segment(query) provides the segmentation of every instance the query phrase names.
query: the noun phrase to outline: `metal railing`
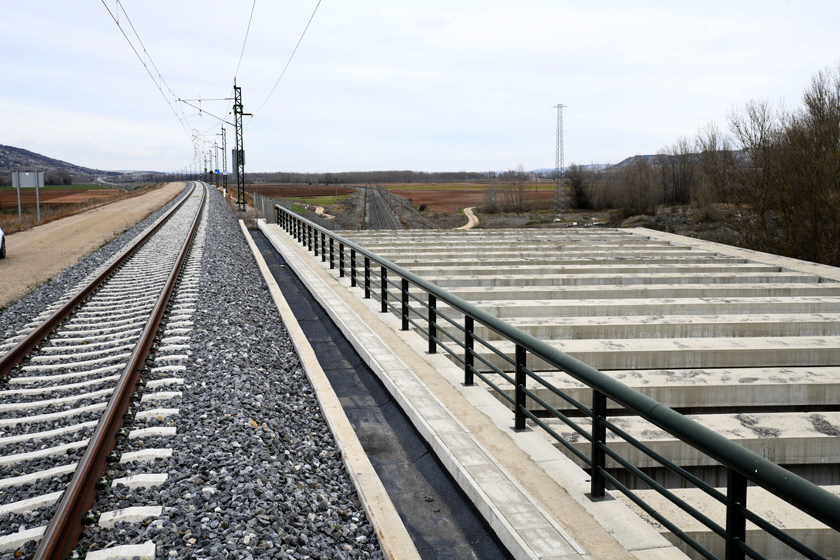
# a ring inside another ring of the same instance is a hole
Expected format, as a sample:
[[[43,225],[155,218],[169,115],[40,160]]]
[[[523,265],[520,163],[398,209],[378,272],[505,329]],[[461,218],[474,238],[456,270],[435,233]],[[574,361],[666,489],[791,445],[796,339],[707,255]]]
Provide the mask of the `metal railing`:
[[[472,385],[478,377],[514,408],[514,429],[524,430],[528,419],[543,429],[590,469],[592,499],[603,498],[608,482],[700,556],[712,560],[718,557],[654,508],[607,470],[607,457],[724,540],[725,560],[767,559],[746,543],[747,520],[807,559],[826,560],[824,556],[756,514],[747,507],[747,484],[759,486],[834,530],[840,532],[840,498],[603,373],[466,302],[405,269],[276,204],[274,222],[334,269],[337,261],[339,278],[349,273],[351,287],[357,287],[361,278],[365,299],[379,298],[381,313],[392,311],[400,317],[402,331],[413,327],[428,339],[428,352],[434,354],[440,347],[464,369],[464,384]],[[723,492],[645,445],[609,419],[607,400],[646,420],[719,463],[727,471],[727,486]],[[725,507],[726,517],[723,527],[617,453],[607,442],[607,430],[692,486],[704,492]],[[592,389],[592,406],[586,406],[526,366],[528,354],[565,373]],[[540,405],[546,414],[562,422],[590,444],[588,455],[555,431],[547,421],[526,408],[527,397]],[[580,416],[591,419],[588,429],[537,396],[533,383],[568,403]],[[516,346],[511,357],[476,334],[476,324],[482,325]],[[437,304],[442,302],[463,315],[463,325],[442,313]],[[477,343],[510,367],[499,368],[475,349]],[[495,382],[493,375],[500,376],[515,388],[512,397]],[[411,287],[426,295],[425,299],[410,291]]]

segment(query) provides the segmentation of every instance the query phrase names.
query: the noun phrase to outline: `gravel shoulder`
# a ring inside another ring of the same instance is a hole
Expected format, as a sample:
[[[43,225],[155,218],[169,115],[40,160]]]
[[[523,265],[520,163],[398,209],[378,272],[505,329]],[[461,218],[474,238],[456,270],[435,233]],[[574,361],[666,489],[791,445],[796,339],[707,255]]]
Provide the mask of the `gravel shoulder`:
[[[0,309],[16,301],[43,283],[97,250],[119,235],[131,229],[138,223],[170,201],[184,189],[184,183],[176,182],[142,195],[126,199],[24,231],[7,236],[7,257],[0,261]]]

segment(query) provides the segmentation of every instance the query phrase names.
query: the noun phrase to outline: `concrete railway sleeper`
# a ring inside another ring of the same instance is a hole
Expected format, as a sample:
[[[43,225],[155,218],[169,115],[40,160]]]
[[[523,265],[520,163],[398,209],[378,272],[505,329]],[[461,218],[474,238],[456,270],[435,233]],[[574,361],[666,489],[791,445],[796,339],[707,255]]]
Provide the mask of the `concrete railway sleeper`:
[[[166,473],[144,475],[135,480],[109,480],[104,474],[110,461],[151,460],[172,450],[147,448],[141,456],[119,457],[119,441],[152,431],[165,436],[171,429],[153,423],[143,429],[142,424],[177,413],[177,408],[163,408],[160,403],[176,403],[180,396],[177,368],[150,368],[163,360],[174,365],[183,360],[180,332],[188,324],[195,309],[195,281],[181,282],[191,247],[206,211],[207,187],[195,182],[183,199],[82,289],[52,307],[44,322],[30,325],[0,361],[0,373],[4,378],[0,393],[0,554],[10,550],[29,555],[38,542],[33,558],[46,559],[82,558],[82,554],[74,549],[84,524],[104,524],[153,516],[151,511],[121,511],[100,513],[91,509],[98,488],[114,484],[155,485],[166,479]],[[147,554],[148,545],[123,550],[128,557]],[[149,409],[149,402],[160,408]]]
[[[817,560],[836,556],[840,518],[840,498],[657,401],[586,363],[561,351],[557,346],[544,342],[359,245],[276,206],[276,222],[288,232],[304,230],[331,238],[329,247],[339,246],[339,277],[343,277],[346,264],[344,250],[350,252],[351,286],[355,284],[356,268],[361,266],[364,277],[364,298],[379,299],[381,313],[393,312],[402,318],[402,330],[414,329],[428,339],[428,353],[444,352],[463,369],[465,385],[480,381],[511,405],[516,430],[525,430],[528,424],[539,427],[590,473],[592,499],[603,498],[608,487],[619,491],[639,509],[684,543],[694,556],[711,559],[764,559],[764,555],[750,546],[750,533],[762,532],[794,554]],[[703,457],[709,465],[719,465],[725,472],[722,480],[706,481],[650,445],[621,418],[612,418],[617,406]],[[829,527],[830,537],[787,533],[768,521],[776,516],[750,507],[748,497],[765,491],[788,507],[808,515]],[[725,512],[723,518],[712,519],[694,499],[698,496],[671,490],[646,473],[653,467],[667,469],[680,483]],[[556,386],[544,372],[546,368],[563,372],[585,387],[576,392],[591,394],[585,404]],[[577,410],[584,420],[568,417],[545,399],[546,394]],[[696,531],[682,530],[676,518],[702,526],[717,542],[698,537]],[[626,483],[628,475],[636,478],[649,490],[639,491]],[[673,509],[660,511],[651,499],[666,500]],[[658,341],[634,340],[634,345],[655,347]],[[616,363],[601,365],[605,369],[634,366]],[[498,342],[484,339],[491,330]],[[539,416],[532,411],[535,405],[542,408]],[[597,238],[592,246],[583,250],[599,247]],[[652,364],[641,367],[663,367]]]

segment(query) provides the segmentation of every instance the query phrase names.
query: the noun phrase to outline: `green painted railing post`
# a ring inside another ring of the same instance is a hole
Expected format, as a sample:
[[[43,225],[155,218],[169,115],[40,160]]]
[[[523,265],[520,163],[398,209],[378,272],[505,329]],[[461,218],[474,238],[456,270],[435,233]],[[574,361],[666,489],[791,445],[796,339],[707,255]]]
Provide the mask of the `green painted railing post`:
[[[401,280],[401,311],[402,319],[401,330],[405,331],[409,330],[409,283],[407,279],[403,278]]]
[[[384,266],[380,266],[380,301],[381,305],[380,309],[381,313],[386,313],[388,309],[387,308],[387,270]]]
[[[605,480],[602,473],[602,469],[605,469],[606,461],[606,455],[600,445],[606,444],[606,428],[602,421],[607,415],[607,399],[605,395],[597,390],[593,390],[592,398],[593,402],[592,411],[593,415],[592,420],[592,436],[591,451],[592,467],[590,480],[591,482],[591,494],[593,498],[600,498],[605,496]]]
[[[436,296],[430,293],[428,296],[428,303],[429,307],[428,312],[428,353],[432,355],[436,353],[436,308]]]
[[[748,483],[747,478],[731,469],[727,469],[726,534],[725,560],[745,560],[745,552],[738,546],[738,542],[746,543],[746,519],[738,510],[738,506],[746,508],[747,504],[747,487]]]
[[[469,386],[474,384],[474,376],[473,372],[474,362],[474,357],[473,353],[474,345],[474,339],[473,335],[474,331],[474,318],[466,314],[465,319],[465,376],[464,381],[465,385]]]
[[[526,395],[524,391],[526,384],[527,377],[524,368],[526,365],[526,349],[517,344],[515,348],[515,360],[516,364],[515,379],[516,386],[515,389],[515,430],[526,430],[526,416],[524,412],[526,409]]]

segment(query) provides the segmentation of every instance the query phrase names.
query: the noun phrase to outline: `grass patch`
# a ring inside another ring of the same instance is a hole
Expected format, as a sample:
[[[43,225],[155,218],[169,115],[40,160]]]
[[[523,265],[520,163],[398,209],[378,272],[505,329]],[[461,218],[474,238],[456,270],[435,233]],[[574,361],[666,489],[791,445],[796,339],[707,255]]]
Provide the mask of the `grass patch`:
[[[295,204],[291,204],[291,211],[299,214],[304,215],[310,211],[305,207],[300,205]]]

